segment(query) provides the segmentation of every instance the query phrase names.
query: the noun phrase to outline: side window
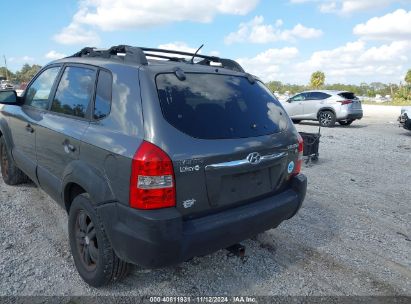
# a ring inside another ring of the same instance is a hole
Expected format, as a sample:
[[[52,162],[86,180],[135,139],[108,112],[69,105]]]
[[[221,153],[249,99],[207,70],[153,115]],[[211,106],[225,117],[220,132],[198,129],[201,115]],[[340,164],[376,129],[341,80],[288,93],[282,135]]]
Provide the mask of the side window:
[[[62,76],[52,103],[51,110],[55,112],[78,117],[85,118],[92,95],[94,86],[95,72],[94,70],[80,67],[66,67]]]
[[[100,70],[98,78],[95,101],[93,119],[102,119],[108,116],[110,112],[111,107],[112,89],[112,77],[110,73],[102,70]]]
[[[39,109],[48,109],[48,102],[49,96],[55,80],[59,72],[60,67],[52,67],[47,69],[40,74],[31,85],[27,89],[25,100],[25,104]]]
[[[293,102],[302,101],[305,99],[304,94],[299,94],[291,98],[292,103]]]
[[[319,92],[311,92],[310,94],[310,98],[308,99],[315,100],[322,100],[327,98],[331,96],[325,93]]]

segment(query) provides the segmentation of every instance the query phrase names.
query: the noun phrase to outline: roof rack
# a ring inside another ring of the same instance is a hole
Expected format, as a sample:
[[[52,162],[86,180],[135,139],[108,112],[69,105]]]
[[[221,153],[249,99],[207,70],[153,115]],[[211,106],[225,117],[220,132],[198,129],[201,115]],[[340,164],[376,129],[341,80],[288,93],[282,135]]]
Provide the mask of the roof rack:
[[[119,45],[117,46],[113,46],[108,49],[99,49],[91,47],[87,47],[68,57],[89,57],[112,58],[120,58],[122,57],[125,62],[131,62],[144,65],[148,65],[147,57],[166,59],[172,61],[184,62],[190,64],[197,64],[210,66],[212,62],[216,63],[220,63],[222,68],[226,68],[235,71],[245,73],[244,69],[235,61],[230,59],[215,57],[217,56],[209,56],[195,53],[171,50],[161,49],[156,48],[134,47],[126,45]],[[168,56],[168,54],[173,55],[191,56],[193,58],[197,57],[202,59],[201,61],[193,63],[192,61],[187,61],[185,58],[179,57]]]

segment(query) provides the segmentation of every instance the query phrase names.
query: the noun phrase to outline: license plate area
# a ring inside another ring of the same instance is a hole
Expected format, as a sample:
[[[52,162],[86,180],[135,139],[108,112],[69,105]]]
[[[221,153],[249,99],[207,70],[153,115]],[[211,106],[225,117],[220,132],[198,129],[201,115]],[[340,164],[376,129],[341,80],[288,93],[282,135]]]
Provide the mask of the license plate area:
[[[275,191],[282,176],[281,172],[283,172],[283,164],[278,164],[271,166],[251,171],[228,174],[213,172],[207,172],[207,189],[210,206],[226,206],[267,194]]]

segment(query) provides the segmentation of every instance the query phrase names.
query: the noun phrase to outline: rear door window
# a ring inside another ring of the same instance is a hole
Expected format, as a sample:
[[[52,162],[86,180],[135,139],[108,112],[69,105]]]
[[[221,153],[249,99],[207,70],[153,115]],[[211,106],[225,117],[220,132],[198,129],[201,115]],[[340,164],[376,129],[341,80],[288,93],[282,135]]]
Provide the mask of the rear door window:
[[[277,133],[286,128],[288,119],[278,101],[266,87],[258,81],[252,84],[244,77],[226,75],[204,74],[187,73],[185,80],[181,81],[173,74],[157,74],[156,81],[160,103],[164,118],[177,129],[193,137],[205,139],[221,139],[251,137]]]
[[[112,88],[112,77],[110,73],[106,71],[100,70],[98,77],[97,84],[95,102],[94,107],[93,118],[97,120],[107,117],[109,113],[111,108]]]
[[[307,99],[314,100],[321,100],[329,98],[331,95],[321,92],[310,92],[309,94],[309,98]]]
[[[60,81],[51,106],[51,111],[64,114],[82,118],[85,118],[93,92],[95,83],[95,70],[81,67],[66,67]]]

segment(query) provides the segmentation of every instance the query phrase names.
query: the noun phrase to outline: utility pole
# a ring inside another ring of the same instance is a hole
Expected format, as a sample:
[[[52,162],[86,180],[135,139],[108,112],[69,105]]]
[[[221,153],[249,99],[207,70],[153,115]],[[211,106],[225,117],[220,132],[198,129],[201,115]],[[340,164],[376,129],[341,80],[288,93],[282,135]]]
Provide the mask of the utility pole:
[[[8,82],[8,74],[7,63],[5,55],[3,55],[5,65],[6,79]]]

